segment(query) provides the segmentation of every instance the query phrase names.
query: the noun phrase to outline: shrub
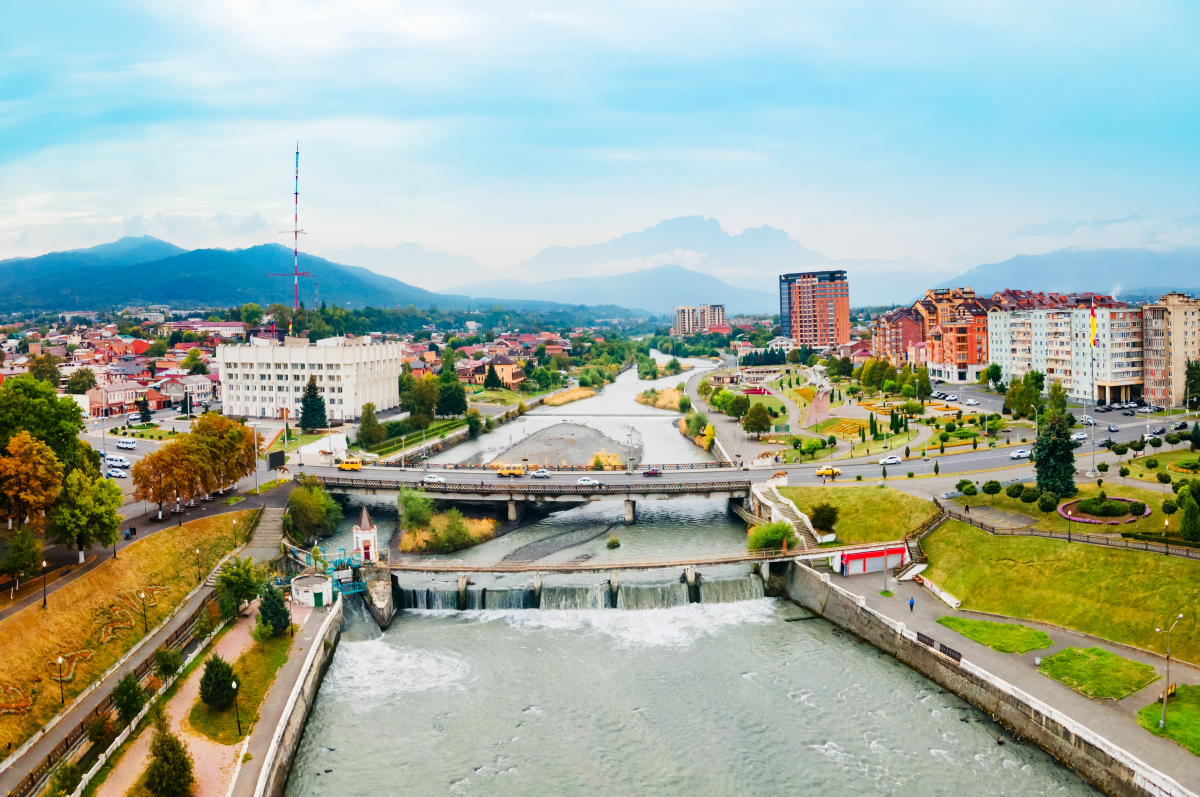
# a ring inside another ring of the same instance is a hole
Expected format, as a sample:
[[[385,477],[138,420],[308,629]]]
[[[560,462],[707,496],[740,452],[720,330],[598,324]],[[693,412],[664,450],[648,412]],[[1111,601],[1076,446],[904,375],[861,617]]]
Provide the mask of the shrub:
[[[118,683],[113,694],[114,703],[119,717],[124,725],[129,725],[145,705],[145,695],[136,677],[132,672],[128,672]]]
[[[957,428],[955,423],[951,422],[947,422],[945,425],[945,433],[953,433]]]
[[[259,646],[260,650],[265,642],[274,634],[272,627],[265,621],[261,612],[256,616],[254,625],[250,632],[250,636]]]
[[[1124,502],[1109,500],[1103,491],[1096,497],[1084,500],[1078,503],[1079,511],[1098,517],[1120,517],[1130,513],[1130,505]]]
[[[614,535],[608,539],[607,544],[607,549],[615,549],[620,547],[620,542],[618,538]]]
[[[914,478],[914,472],[912,471],[908,471],[907,473],[907,477],[910,478]]]
[[[1139,501],[1134,501],[1128,504],[1128,508],[1129,514],[1136,518],[1140,518],[1145,514],[1146,506],[1145,504]]]
[[[856,475],[856,481],[862,481],[862,476],[863,475],[860,474]]]
[[[1169,484],[1172,480],[1170,474],[1166,472],[1160,472],[1155,476],[1159,483],[1165,484]]]
[[[1131,473],[1128,467],[1123,466],[1118,471],[1119,475],[1123,478],[1127,477]]]
[[[262,591],[259,609],[259,613],[271,627],[274,635],[279,635],[288,629],[290,623],[287,608],[281,592],[268,584]]]
[[[200,685],[200,697],[205,704],[217,709],[223,709],[233,704],[235,692],[232,685],[234,678],[232,666],[218,655],[213,654],[206,662]]]
[[[1149,469],[1156,469],[1159,464],[1158,460],[1155,458],[1148,458],[1145,463],[1146,467]]]
[[[156,724],[156,733],[151,743],[150,754],[150,762],[145,772],[145,783],[147,790],[156,797],[183,797],[192,793],[192,788],[195,780],[193,770],[193,759],[181,739],[170,731],[164,719],[160,717]]]
[[[1039,489],[1033,486],[1025,486],[1021,494],[1020,499],[1024,504],[1031,504],[1035,502],[1040,498],[1041,492]]]
[[[1047,491],[1038,499],[1037,506],[1044,513],[1048,513],[1055,510],[1058,504],[1057,496]]]
[[[777,549],[782,547],[785,541],[791,546],[795,545],[798,541],[790,523],[781,520],[761,524],[755,527],[751,532],[748,539],[748,550]]]
[[[1177,505],[1174,500],[1166,499],[1162,505],[1162,510],[1165,515],[1173,515],[1177,510]]]
[[[113,736],[113,728],[110,714],[106,712],[95,716],[87,723],[87,735],[90,742],[99,749],[103,749],[107,747]]]
[[[1105,462],[1100,462],[1097,466],[1098,471],[1102,473],[1107,473],[1109,469],[1109,464]]]
[[[78,765],[68,762],[59,767],[55,772],[51,781],[51,787],[49,793],[54,797],[58,795],[67,795],[73,793],[82,777],[83,772]]]
[[[1018,483],[1009,485],[1005,490],[1005,494],[1010,498],[1015,499],[1019,499],[1024,489],[1024,485]]]
[[[409,530],[428,528],[434,512],[433,500],[422,491],[417,490],[401,489],[397,501],[402,513],[404,525]]]
[[[155,653],[155,670],[158,676],[164,681],[177,673],[180,669],[182,665],[182,658],[179,652],[175,650],[166,648],[159,648]]]
[[[946,432],[941,432],[938,436],[939,442],[943,443],[947,442],[950,438],[950,434]]]
[[[828,503],[821,503],[814,506],[809,513],[809,518],[814,528],[826,532],[832,532],[838,519],[839,513],[839,508]]]

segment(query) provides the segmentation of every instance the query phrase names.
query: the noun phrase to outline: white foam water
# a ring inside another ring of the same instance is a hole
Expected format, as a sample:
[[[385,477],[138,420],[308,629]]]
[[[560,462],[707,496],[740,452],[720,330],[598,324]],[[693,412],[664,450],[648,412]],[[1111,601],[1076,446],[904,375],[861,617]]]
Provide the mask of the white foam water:
[[[365,708],[404,694],[452,687],[461,683],[469,675],[471,667],[468,661],[456,655],[393,645],[383,637],[362,642],[342,642],[321,688],[322,692],[329,690],[330,697]]]

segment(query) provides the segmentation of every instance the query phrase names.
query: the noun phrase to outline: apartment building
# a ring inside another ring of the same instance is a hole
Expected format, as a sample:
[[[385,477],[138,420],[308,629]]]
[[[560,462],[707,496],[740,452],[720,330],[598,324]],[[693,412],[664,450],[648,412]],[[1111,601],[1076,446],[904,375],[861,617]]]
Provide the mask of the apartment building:
[[[779,276],[781,334],[793,340],[799,345],[807,345],[815,349],[822,350],[841,345],[850,340],[848,279],[845,270],[784,274]]]
[[[976,298],[975,290],[969,287],[963,288],[938,288],[926,290],[924,297],[914,303],[910,309],[921,326],[921,340],[928,340],[935,326],[948,323],[960,305]]]
[[[726,318],[725,308],[723,304],[711,304],[698,307],[697,314],[697,324],[700,330],[708,331],[715,327],[724,327],[728,326]]]
[[[1190,397],[1186,385],[1186,365],[1189,360],[1200,360],[1200,299],[1176,292],[1161,296],[1160,301],[1143,307],[1144,327],[1145,398],[1147,402],[1165,407],[1183,407]]]
[[[989,363],[988,312],[977,303],[961,304],[946,321],[933,326],[926,341],[927,368],[930,377],[943,380],[949,383],[968,383],[977,381],[981,371],[986,371]]]
[[[923,326],[923,319],[910,308],[901,308],[881,315],[874,325],[871,340],[873,358],[877,360],[886,359],[898,368],[908,361],[909,346],[924,340],[922,332]]]
[[[249,344],[224,344],[217,347],[216,356],[224,384],[224,410],[226,415],[295,419],[300,415],[302,393],[310,377],[314,377],[325,403],[328,420],[357,420],[363,404],[373,402],[377,411],[392,409],[399,404],[398,380],[402,364],[402,345],[395,341],[371,343],[369,338],[344,338],[338,337],[310,343],[305,338],[288,338],[282,346],[275,338],[254,338]]]
[[[681,306],[676,309],[675,318],[675,326],[676,334],[686,337],[695,333],[698,329],[696,308],[693,306]]]

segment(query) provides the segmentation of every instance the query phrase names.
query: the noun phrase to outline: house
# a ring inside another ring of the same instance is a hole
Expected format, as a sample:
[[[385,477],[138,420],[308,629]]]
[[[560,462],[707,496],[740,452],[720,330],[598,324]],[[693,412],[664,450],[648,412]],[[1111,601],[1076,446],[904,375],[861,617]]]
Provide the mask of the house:
[[[766,349],[772,351],[779,351],[784,353],[785,355],[797,347],[794,341],[790,338],[780,336],[774,338],[766,344]]]
[[[116,415],[133,412],[138,410],[137,402],[145,395],[147,388],[137,382],[126,381],[95,387],[86,392],[91,416],[96,417]]]
[[[193,406],[200,404],[213,402],[214,398],[213,391],[213,383],[206,375],[187,375],[165,379],[159,383],[158,391],[167,396],[174,405],[183,402],[185,395],[190,395]]]
[[[489,365],[494,367],[496,372],[504,386],[510,389],[516,389],[526,378],[522,370],[519,365],[507,356],[501,355],[492,359]]]

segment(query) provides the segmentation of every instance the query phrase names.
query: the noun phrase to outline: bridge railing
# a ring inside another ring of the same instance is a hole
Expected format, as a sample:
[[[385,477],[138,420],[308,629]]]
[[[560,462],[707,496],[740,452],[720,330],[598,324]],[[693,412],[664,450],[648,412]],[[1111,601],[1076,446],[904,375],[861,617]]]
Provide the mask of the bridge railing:
[[[534,495],[646,494],[687,494],[749,490],[752,483],[748,480],[730,480],[690,483],[622,484],[575,485],[487,484],[441,483],[399,479],[371,479],[318,475],[313,477],[326,486],[374,489],[390,489],[409,488],[434,493],[470,493],[488,495],[499,493]],[[299,475],[293,480],[299,483]]]
[[[633,472],[642,472],[652,469],[663,471],[687,471],[736,468],[736,464],[728,461],[711,461],[694,463],[638,464],[633,466]],[[622,467],[612,469],[596,468],[590,465],[538,465],[530,466],[530,470],[539,468],[553,472],[576,473],[598,472],[621,473],[627,469]],[[453,463],[424,463],[418,467],[429,470],[490,472],[498,470],[499,466],[487,465],[465,465]],[[415,468],[411,462],[406,466],[399,462],[378,462],[373,467]]]

